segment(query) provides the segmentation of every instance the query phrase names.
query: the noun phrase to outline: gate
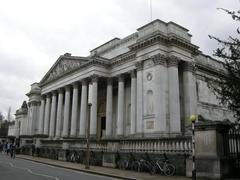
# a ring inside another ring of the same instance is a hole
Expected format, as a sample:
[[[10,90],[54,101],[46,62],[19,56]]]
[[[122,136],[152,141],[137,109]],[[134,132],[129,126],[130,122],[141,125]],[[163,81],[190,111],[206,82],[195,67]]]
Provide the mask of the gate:
[[[239,124],[232,126],[228,131],[224,133],[223,138],[224,147],[223,152],[224,152],[224,156],[228,158],[230,163],[232,164],[233,168],[233,172],[238,173],[236,174],[240,175],[240,129]]]

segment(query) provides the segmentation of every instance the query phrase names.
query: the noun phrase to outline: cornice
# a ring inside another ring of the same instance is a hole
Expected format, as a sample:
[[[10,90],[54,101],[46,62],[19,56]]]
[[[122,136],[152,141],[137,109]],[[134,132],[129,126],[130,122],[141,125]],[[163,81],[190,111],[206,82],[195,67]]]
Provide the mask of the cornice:
[[[129,61],[131,61],[136,58],[136,53],[134,52],[128,52],[124,54],[122,54],[116,57],[111,60],[111,64],[110,67],[115,67],[113,66],[119,65],[125,63]]]
[[[221,70],[217,70],[217,69],[210,66],[205,66],[199,63],[196,63],[197,70],[200,71],[201,71],[210,75],[214,75],[218,77],[221,76],[219,77],[227,76],[227,72],[226,74],[225,72]]]
[[[130,50],[135,51],[137,51],[147,47],[154,44],[159,43],[164,43],[167,45],[177,45],[189,50],[195,55],[195,54],[199,54],[200,51],[198,49],[199,47],[193,44],[192,43],[185,40],[174,34],[169,35],[171,36],[164,35],[159,31],[157,31],[147,38],[145,38],[130,46],[129,45]]]

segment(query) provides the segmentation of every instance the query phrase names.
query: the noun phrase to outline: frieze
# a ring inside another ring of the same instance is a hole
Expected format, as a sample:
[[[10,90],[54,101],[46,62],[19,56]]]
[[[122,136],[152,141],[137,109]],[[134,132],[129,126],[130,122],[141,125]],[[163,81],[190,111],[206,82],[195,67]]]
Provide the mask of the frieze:
[[[129,47],[132,51],[136,51],[147,47],[153,44],[160,43],[164,43],[167,45],[177,45],[183,47],[192,51],[192,54],[196,55],[200,53],[200,52],[198,49],[199,47],[193,44],[182,39],[175,35],[167,36],[160,33],[162,32],[154,32],[150,37],[152,38],[145,39],[134,44]]]

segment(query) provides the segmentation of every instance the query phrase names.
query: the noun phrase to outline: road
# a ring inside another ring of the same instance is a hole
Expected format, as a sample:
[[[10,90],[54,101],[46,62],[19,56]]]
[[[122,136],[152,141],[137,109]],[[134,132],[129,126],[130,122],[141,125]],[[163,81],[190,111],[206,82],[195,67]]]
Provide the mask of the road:
[[[0,179],[3,180],[113,180],[117,178],[106,177],[77,171],[76,171],[52,166],[34,162],[16,158],[17,159],[12,159],[8,156],[4,154],[0,154]]]

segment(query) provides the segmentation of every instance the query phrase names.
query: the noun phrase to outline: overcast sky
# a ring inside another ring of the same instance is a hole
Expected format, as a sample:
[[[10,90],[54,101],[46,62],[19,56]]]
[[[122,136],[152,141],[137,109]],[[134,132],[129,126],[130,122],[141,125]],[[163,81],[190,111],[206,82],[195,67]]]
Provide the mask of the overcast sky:
[[[150,0],[0,0],[0,106],[0,110],[6,116],[9,106],[12,108],[12,115],[21,105],[23,100],[27,100],[26,94],[30,89],[30,85],[34,82],[39,82],[44,75],[48,71],[59,56],[67,52],[77,56],[88,56],[90,50],[115,37],[122,38],[136,31],[136,29],[150,22],[151,18],[150,13]],[[187,28],[193,36],[192,41],[195,45],[199,46],[201,51],[206,54],[211,55],[217,44],[208,38],[208,34],[214,35],[225,39],[229,33],[234,33],[238,25],[232,21],[230,17],[223,12],[215,9],[221,7],[232,10],[240,10],[240,0],[152,0],[152,19],[160,19],[167,22],[172,21]]]

